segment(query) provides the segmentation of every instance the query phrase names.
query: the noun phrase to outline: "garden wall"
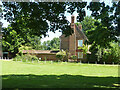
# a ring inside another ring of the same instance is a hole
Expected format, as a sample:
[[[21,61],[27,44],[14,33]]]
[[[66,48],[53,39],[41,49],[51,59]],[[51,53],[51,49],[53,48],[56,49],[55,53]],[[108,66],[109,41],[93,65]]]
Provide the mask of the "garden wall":
[[[57,60],[56,55],[56,54],[51,53],[47,54],[49,53],[44,53],[40,54],[31,54],[29,55],[34,55],[38,57],[39,58],[41,58],[41,60]]]

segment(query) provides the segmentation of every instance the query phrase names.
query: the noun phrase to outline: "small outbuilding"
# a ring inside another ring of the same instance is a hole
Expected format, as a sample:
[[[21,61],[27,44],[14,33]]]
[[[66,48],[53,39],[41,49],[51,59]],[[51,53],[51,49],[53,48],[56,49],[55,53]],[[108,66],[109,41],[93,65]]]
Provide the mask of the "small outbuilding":
[[[56,55],[57,51],[58,53],[59,51],[45,50],[24,50],[21,52],[25,55],[26,54],[34,55],[38,57],[39,58],[41,58],[41,60],[57,60]]]

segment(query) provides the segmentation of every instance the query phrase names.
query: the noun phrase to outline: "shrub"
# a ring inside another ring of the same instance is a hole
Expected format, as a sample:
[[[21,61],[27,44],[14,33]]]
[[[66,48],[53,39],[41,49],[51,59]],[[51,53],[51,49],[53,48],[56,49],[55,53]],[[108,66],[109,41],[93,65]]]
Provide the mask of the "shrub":
[[[27,54],[25,55],[21,55],[23,56],[17,55],[14,59],[13,57],[13,61],[17,61],[15,60],[20,61],[22,60],[23,61],[29,60],[27,61],[32,61],[33,60],[34,61],[39,59],[34,55]]]
[[[20,45],[22,46],[18,48],[19,54],[19,55],[23,55],[22,51],[25,50],[33,50],[32,47],[28,46],[26,46]]]
[[[83,50],[83,53],[86,54],[87,54],[88,48],[88,46],[83,44],[83,47],[79,47],[77,48]]]
[[[113,46],[109,49],[104,51],[103,55],[102,58],[103,56],[103,61],[108,62],[112,62],[119,63],[120,50],[120,46],[119,48],[118,43],[114,43],[110,46]]]
[[[74,61],[77,60],[77,56],[76,55],[72,55],[71,57]]]
[[[61,51],[56,54],[56,58],[60,59],[58,60],[63,60],[66,55],[66,52],[62,50],[63,51]]]

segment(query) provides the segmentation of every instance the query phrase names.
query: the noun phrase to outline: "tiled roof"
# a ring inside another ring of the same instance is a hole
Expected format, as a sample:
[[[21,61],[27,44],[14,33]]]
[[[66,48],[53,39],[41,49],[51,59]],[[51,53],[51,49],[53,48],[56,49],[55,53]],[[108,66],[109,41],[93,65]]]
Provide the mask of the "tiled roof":
[[[86,35],[81,31],[77,25],[75,25],[77,31],[79,32],[83,39],[87,40],[88,42],[88,39]]]
[[[35,54],[42,53],[40,54],[45,53],[49,53],[47,54],[52,53],[57,53],[50,50],[23,50],[22,53],[37,53]]]

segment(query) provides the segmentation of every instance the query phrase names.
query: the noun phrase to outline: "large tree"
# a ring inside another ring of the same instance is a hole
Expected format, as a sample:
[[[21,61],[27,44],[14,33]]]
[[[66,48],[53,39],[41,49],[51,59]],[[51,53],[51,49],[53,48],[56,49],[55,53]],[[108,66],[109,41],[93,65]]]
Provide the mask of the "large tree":
[[[92,18],[92,16],[88,16],[84,17],[84,20],[82,21],[81,22],[83,32],[87,35],[89,33],[87,32],[94,28],[97,27],[93,24],[98,20]]]
[[[91,12],[92,11],[91,17],[92,15],[95,19],[100,20],[100,24],[99,22],[96,22],[95,25],[96,25],[98,30],[94,30],[90,33],[96,34],[96,37],[98,38],[93,38],[94,40],[90,39],[93,41],[91,42],[96,41],[97,44],[100,44],[99,39],[100,37],[103,41],[101,42],[106,42],[101,45],[102,46],[107,46],[110,41],[115,40],[117,41],[116,36],[120,35],[120,29],[119,31],[120,25],[120,5],[120,1],[118,2],[114,2],[111,7],[107,5],[106,6],[104,2],[92,2],[88,5],[88,7],[86,2],[61,2],[63,3],[57,2],[50,3],[32,2],[5,2],[3,3],[5,15],[4,13],[4,19],[11,23],[10,24],[13,30],[15,30],[16,33],[20,33],[18,34],[25,39],[27,35],[38,35],[36,36],[46,35],[46,32],[48,32],[48,30],[55,32],[57,30],[61,31],[61,32],[67,36],[72,34],[73,32],[73,31],[70,27],[70,22],[68,22],[65,15],[65,11],[66,11],[71,14],[76,11],[78,14],[77,20],[81,22],[84,18],[86,16],[85,7],[87,6],[87,7]],[[25,40],[25,43],[27,43],[27,40]],[[92,36],[90,37],[92,38]]]
[[[25,3],[17,2],[5,2],[3,3],[4,7],[4,12],[6,12],[5,16],[4,14],[5,19],[11,23],[11,25],[17,32],[21,32],[22,31],[21,28],[27,28],[29,33],[31,34],[42,35],[46,35],[46,33],[49,29],[52,31],[60,30],[64,33],[63,34],[69,35],[72,34],[73,31],[71,30],[69,26],[69,22],[66,19],[65,14],[64,16],[65,11],[66,11],[71,14],[76,11],[78,14],[77,20],[80,21],[82,21],[86,15],[85,9],[85,5],[91,12],[92,10],[92,14],[91,15],[97,19],[101,20],[102,25],[108,28],[111,33],[111,37],[115,39],[116,39],[114,36],[118,35],[120,31],[119,30],[119,23],[120,19],[119,17],[120,13],[119,4],[120,6],[120,1],[118,2],[114,2],[111,7],[107,5],[106,6],[104,2],[91,2],[87,7],[87,2],[53,2],[49,3],[33,2],[23,2]],[[50,25],[47,24],[50,23]],[[115,25],[117,26],[114,26]]]
[[[20,3],[16,2],[6,2],[8,3],[3,3],[5,10],[4,8],[4,12],[6,12],[6,14],[4,16],[7,21],[11,23],[11,26],[18,32],[22,34],[20,35],[25,35],[26,33],[30,33],[32,35],[38,35],[38,36],[42,35],[46,36],[46,32],[48,32],[48,30],[55,32],[56,30],[61,29],[62,32],[67,34],[67,33],[71,34],[72,32],[72,31],[69,26],[69,22],[67,21],[65,16],[64,15],[66,7],[66,4],[64,3],[47,3],[31,2],[24,2]],[[26,32],[23,30],[24,28],[27,29],[27,32]]]
[[[21,45],[24,43],[25,43],[25,41],[20,35],[20,34],[15,31],[12,27],[7,27],[9,28],[4,28],[3,31],[3,40],[2,38],[3,51],[8,51],[12,53],[17,53],[18,51],[18,49],[20,46]]]

